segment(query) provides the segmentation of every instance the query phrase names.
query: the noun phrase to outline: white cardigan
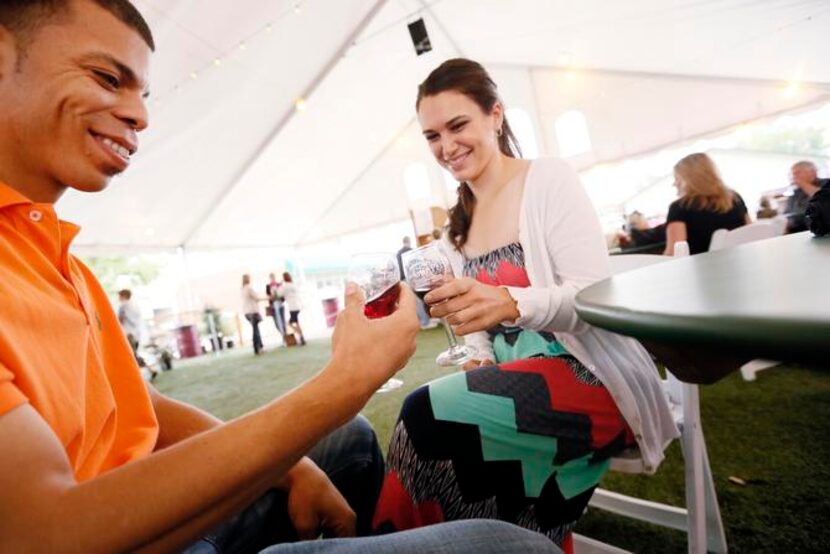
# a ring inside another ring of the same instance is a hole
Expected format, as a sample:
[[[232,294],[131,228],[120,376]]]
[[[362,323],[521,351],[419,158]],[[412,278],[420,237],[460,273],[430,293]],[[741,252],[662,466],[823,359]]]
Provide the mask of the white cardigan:
[[[523,249],[530,288],[506,287],[517,303],[520,316],[514,324],[524,328],[552,332],[561,344],[605,385],[635,435],[643,462],[643,471],[653,473],[662,461],[664,448],[679,435],[662,388],[657,370],[646,350],[635,340],[591,326],[579,318],[575,310],[575,296],[583,287],[610,276],[607,250],[597,215],[575,172],[567,163],[558,159],[539,159],[531,163],[525,181],[519,223],[519,238]],[[466,336],[466,343],[477,349],[479,359],[494,359],[489,338],[485,331]],[[448,247],[456,275],[462,275],[464,257],[452,247]]]

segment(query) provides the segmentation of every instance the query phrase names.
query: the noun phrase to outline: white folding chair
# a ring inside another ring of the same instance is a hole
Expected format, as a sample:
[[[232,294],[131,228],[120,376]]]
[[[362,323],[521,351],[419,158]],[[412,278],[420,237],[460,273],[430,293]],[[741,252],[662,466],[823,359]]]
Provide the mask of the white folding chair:
[[[625,495],[599,488],[595,490],[589,506],[665,527],[686,531],[688,539],[688,552],[695,554],[708,552],[727,553],[727,545],[700,419],[699,394],[697,385],[683,383],[667,371],[667,377],[663,382],[663,387],[676,423],[681,433],[680,438],[684,461],[686,507],[682,508]],[[661,262],[670,261],[668,257],[656,255],[622,255],[611,257],[612,273],[616,274]],[[624,550],[574,533],[574,554],[619,553]],[[629,473],[643,473],[643,464],[637,448],[623,452],[619,457],[612,459],[611,470]],[[680,252],[688,252],[688,248],[680,248]]]
[[[710,245],[709,251],[715,251],[747,243],[783,235],[785,231],[787,221],[785,217],[779,216],[774,218],[761,220],[732,230],[720,229],[713,234]],[[756,359],[746,364],[740,368],[743,379],[747,381],[755,381],[757,372],[779,365],[780,362],[761,359]]]
[[[731,230],[719,229],[714,232],[711,239],[709,247],[709,251],[715,251],[751,242],[775,237],[783,234],[786,226],[786,218],[774,218],[760,220]]]

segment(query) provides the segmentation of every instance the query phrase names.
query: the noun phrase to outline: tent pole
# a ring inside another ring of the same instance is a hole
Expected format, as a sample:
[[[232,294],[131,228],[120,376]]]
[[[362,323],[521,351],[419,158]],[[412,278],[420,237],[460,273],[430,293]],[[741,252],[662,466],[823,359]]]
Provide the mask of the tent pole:
[[[181,262],[182,272],[182,280],[184,287],[185,295],[185,311],[189,313],[195,311],[195,302],[190,279],[185,245],[179,245],[178,251]]]

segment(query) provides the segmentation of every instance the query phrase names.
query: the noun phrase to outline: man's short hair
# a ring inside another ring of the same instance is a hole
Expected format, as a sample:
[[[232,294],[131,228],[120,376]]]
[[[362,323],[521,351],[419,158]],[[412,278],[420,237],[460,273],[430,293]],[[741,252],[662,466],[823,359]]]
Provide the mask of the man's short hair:
[[[126,300],[130,300],[132,295],[131,290],[127,289],[123,289],[118,292],[119,299],[120,298],[122,298]]]
[[[800,169],[811,169],[817,173],[817,167],[815,163],[811,161],[805,160],[797,162],[791,167],[791,172]]]
[[[36,31],[46,24],[58,22],[71,15],[71,0],[0,0],[0,25],[6,28],[14,35],[18,42],[18,47],[25,53],[26,48]],[[96,4],[109,12],[137,32],[147,44],[151,50],[155,51],[155,42],[149,26],[139,11],[127,0],[87,0]]]

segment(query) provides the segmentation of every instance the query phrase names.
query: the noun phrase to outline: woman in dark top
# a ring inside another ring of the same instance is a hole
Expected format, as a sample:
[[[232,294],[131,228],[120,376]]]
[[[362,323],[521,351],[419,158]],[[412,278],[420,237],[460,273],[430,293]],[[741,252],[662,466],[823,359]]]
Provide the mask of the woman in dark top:
[[[673,256],[675,242],[688,241],[690,253],[695,254],[708,250],[712,235],[717,229],[731,230],[751,222],[745,205],[740,195],[726,187],[721,179],[714,163],[705,153],[695,153],[681,159],[674,167],[675,182],[680,198],[670,205],[667,218],[667,234],[665,255]]]

